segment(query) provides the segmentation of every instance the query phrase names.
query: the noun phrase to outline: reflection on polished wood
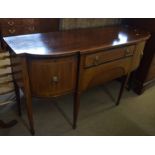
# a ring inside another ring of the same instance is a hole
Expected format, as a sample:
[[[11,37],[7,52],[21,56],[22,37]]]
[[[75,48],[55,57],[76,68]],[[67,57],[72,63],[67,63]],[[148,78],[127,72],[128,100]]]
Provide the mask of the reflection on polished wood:
[[[22,79],[19,84],[18,78],[14,74],[14,79],[19,87],[23,86],[22,88],[25,94],[29,121],[31,129],[31,133],[34,133],[34,128],[32,106],[32,97],[54,97],[64,95],[68,93],[74,93],[74,97],[73,128],[76,128],[77,121],[80,105],[80,94],[89,88],[95,86],[122,76],[126,76],[121,88],[117,102],[118,105],[122,95],[124,87],[131,71],[135,70],[139,64],[141,54],[145,45],[146,40],[150,37],[150,33],[140,30],[135,30],[129,27],[111,26],[113,27],[97,28],[92,28],[46,33],[40,33],[36,34],[7,37],[3,38],[4,43],[10,51],[11,55],[17,57],[12,59],[12,63],[16,63],[17,58],[21,67],[18,68],[22,68],[21,75]],[[13,72],[17,72],[17,66],[13,67]]]

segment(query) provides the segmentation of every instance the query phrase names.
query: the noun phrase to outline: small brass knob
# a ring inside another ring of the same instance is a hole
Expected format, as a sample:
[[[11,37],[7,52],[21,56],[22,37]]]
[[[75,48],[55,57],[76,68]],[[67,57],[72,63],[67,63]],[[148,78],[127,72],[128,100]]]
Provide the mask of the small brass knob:
[[[15,33],[15,29],[9,29],[9,31],[11,34]]]
[[[97,54],[94,59],[94,65],[98,65],[99,61],[99,56]]]
[[[8,23],[11,27],[12,26],[14,25],[14,21],[8,21]]]
[[[52,79],[53,84],[54,83],[58,83],[59,81],[59,80],[58,76],[53,76]]]
[[[131,52],[127,47],[126,52],[126,56],[132,55],[131,54]]]

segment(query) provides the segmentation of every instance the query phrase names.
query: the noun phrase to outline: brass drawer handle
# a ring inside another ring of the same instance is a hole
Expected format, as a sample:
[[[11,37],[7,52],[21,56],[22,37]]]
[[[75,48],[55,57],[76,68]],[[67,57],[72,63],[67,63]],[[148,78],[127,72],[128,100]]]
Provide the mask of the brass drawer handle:
[[[58,83],[59,81],[59,80],[58,76],[53,76],[52,79],[52,83]]]
[[[127,48],[126,51],[125,55],[128,56],[132,55],[133,54],[131,50]]]
[[[9,29],[9,31],[11,34],[15,33],[15,29]]]
[[[94,65],[98,65],[99,63],[99,56],[97,54],[94,59]]]
[[[11,27],[12,26],[14,25],[14,21],[8,21],[8,23]]]

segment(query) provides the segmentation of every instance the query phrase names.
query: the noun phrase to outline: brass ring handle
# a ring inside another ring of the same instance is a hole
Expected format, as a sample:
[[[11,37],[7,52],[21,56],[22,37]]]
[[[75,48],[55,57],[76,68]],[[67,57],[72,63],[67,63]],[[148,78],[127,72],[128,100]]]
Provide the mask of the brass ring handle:
[[[14,21],[8,21],[8,23],[11,27],[12,26],[14,25]]]
[[[52,79],[52,83],[58,83],[59,81],[59,80],[58,76],[53,76]]]
[[[99,56],[97,54],[94,59],[94,65],[98,65],[99,61]]]
[[[11,34],[15,33],[15,29],[9,29],[9,31]]]

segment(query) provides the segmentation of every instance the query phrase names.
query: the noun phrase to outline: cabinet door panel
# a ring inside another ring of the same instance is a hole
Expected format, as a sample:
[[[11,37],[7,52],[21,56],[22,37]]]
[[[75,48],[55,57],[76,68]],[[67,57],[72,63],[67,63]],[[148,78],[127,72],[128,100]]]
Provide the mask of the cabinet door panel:
[[[66,93],[71,92],[75,89],[77,66],[77,62],[75,57],[66,57],[68,58],[64,58],[56,59],[58,58],[51,59],[33,60],[29,62],[29,70],[30,80],[32,88],[32,94],[36,96],[54,96],[66,94]]]

